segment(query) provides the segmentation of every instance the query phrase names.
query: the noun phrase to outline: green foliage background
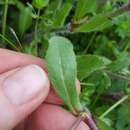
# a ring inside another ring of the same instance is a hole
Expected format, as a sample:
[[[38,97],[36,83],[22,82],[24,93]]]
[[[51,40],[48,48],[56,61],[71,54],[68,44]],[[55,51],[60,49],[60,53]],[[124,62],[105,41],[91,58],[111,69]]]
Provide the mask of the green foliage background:
[[[75,54],[76,52],[77,58],[78,78],[80,79],[82,88],[81,93],[81,99],[82,103],[88,107],[96,118],[100,130],[130,130],[130,107],[129,96],[130,90],[129,86],[130,82],[130,72],[129,68],[130,62],[130,15],[129,10],[125,11],[120,11],[120,8],[124,7],[129,1],[127,0],[49,0],[37,0],[29,1],[9,0],[0,0],[0,47],[15,50],[44,58],[49,44],[48,40],[53,36],[57,35],[65,37],[69,39],[73,43]],[[118,104],[119,100],[123,101]],[[111,109],[111,111],[107,111]],[[108,112],[106,115],[106,111]]]

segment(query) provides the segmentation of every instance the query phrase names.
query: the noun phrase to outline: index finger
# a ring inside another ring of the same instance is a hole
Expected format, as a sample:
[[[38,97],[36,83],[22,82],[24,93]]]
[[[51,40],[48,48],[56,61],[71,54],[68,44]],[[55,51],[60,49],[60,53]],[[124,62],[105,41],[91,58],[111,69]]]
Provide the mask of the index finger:
[[[1,59],[0,64],[0,73],[2,73],[6,71],[8,71],[12,69],[16,69],[15,68],[30,64],[36,64],[42,67],[43,68],[45,68],[44,63],[44,61],[42,59],[34,57],[35,56],[24,54],[19,52],[15,52],[10,50],[4,49],[0,49],[0,61]]]

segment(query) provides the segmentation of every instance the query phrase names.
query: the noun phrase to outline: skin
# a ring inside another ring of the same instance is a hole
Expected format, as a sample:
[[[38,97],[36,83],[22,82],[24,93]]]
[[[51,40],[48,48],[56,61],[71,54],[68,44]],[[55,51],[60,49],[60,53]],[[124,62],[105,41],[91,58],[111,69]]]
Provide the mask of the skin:
[[[2,120],[0,120],[0,129],[3,130],[69,130],[72,125],[76,120],[76,117],[75,117],[70,113],[65,110],[61,107],[62,103],[63,103],[61,99],[58,98],[50,85],[44,92],[40,92],[36,95],[35,99],[33,99],[29,102],[20,107],[12,104],[10,105],[7,101],[6,104],[4,99],[3,101],[1,97],[0,98],[0,115],[6,112],[6,116],[7,117],[3,116]],[[0,87],[3,80],[5,78],[14,73],[22,67],[31,64],[35,64],[39,66],[43,69],[45,70],[45,64],[43,60],[32,56],[7,50],[5,49],[0,49],[0,60],[1,58],[0,67]],[[79,125],[76,130],[90,130],[86,124],[82,122]],[[77,90],[79,93],[80,89],[80,86],[78,80],[77,82]],[[0,97],[2,92],[2,91],[1,87],[0,90]]]

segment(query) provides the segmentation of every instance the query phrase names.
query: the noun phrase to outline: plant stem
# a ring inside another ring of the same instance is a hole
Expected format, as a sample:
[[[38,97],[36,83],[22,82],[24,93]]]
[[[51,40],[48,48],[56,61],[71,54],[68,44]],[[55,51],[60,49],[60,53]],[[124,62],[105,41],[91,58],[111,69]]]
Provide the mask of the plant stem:
[[[81,121],[85,121],[83,122],[86,123],[89,127],[91,130],[98,130],[98,129],[94,120],[93,119],[91,114],[89,110],[87,109],[89,108],[84,108],[84,112],[81,112],[78,117],[77,119],[74,123],[70,129],[71,130],[76,130],[76,129],[79,125],[81,122]]]
[[[93,100],[92,106],[96,106],[95,105],[100,97],[102,92],[102,91],[98,93],[97,94],[94,101]]]
[[[84,120],[85,123],[89,126],[90,130],[98,130],[97,126],[96,125],[95,120],[93,118],[91,113],[88,108],[85,108],[85,110],[86,114],[87,112],[86,117]]]
[[[126,52],[130,45],[130,40],[129,40],[126,45],[123,51]]]
[[[80,85],[87,86],[96,86],[92,83],[89,83],[81,82]]]
[[[108,15],[109,18],[113,18],[122,14],[130,11],[130,1],[129,3],[125,5],[117,10],[113,12],[112,12],[109,14]]]
[[[107,115],[118,106],[126,100],[128,99],[128,95],[123,96],[119,101],[118,101],[113,105],[106,111],[98,118],[102,119]]]
[[[94,32],[94,35],[93,33],[92,37],[89,42],[87,46],[84,51],[84,55],[85,54],[87,53],[89,48],[92,44],[96,36],[96,32]]]
[[[84,120],[84,121],[88,126],[90,129],[91,130],[99,130],[97,127],[95,122],[92,117],[86,117]]]
[[[38,25],[40,13],[40,9],[38,9],[36,21],[35,28],[35,39],[37,42],[38,32]]]
[[[35,30],[34,34],[35,36],[34,35],[35,44],[36,56],[39,54],[37,54],[38,48],[38,42],[37,44],[38,38],[38,25],[40,13],[40,9],[38,9],[36,22],[35,26]]]
[[[85,118],[86,117],[86,113],[83,113],[79,114],[79,115],[74,123],[71,127],[70,130],[76,130],[76,129],[79,125]]]
[[[0,34],[0,37],[5,41],[17,51],[20,51],[19,48],[18,48],[13,44],[15,43],[13,43],[4,36],[5,35]]]
[[[7,18],[8,6],[8,0],[6,0],[5,3],[4,12],[3,16],[3,20],[2,24],[3,22],[2,29],[2,35],[5,36],[6,26]]]
[[[130,78],[129,78],[124,75],[119,74],[121,73],[114,73],[110,71],[106,70],[105,71],[105,72],[111,75],[119,78],[127,81],[130,83]]]
[[[20,41],[16,33],[13,28],[10,27],[10,30],[14,36],[17,41],[20,48],[21,50],[23,48],[21,43],[20,42]]]

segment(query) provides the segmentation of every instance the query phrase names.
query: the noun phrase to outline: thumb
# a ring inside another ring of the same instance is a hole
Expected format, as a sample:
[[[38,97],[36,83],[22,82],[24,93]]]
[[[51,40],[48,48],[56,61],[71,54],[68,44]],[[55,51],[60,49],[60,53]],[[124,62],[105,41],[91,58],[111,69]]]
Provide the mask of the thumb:
[[[48,94],[49,90],[49,81],[46,74],[41,68],[36,65],[28,65],[28,66],[21,68],[19,68],[16,70],[0,75],[0,130],[10,130],[12,129],[26,117],[40,105],[45,99]]]

